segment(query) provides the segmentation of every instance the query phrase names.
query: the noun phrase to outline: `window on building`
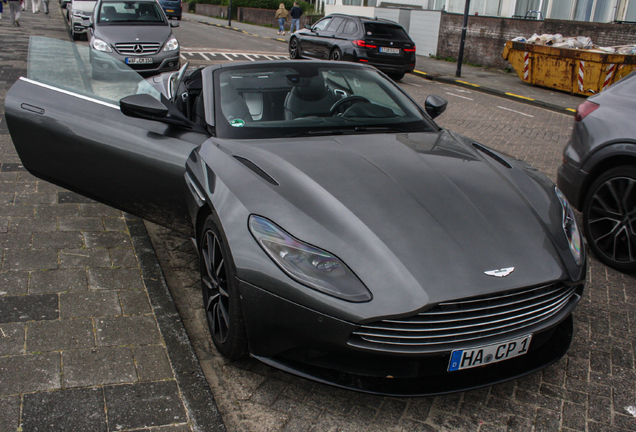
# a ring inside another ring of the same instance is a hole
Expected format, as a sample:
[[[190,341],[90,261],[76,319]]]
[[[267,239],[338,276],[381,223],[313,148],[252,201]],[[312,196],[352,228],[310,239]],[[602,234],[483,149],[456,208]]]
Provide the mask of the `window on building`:
[[[632,0],[628,6],[627,12],[624,21],[636,22],[636,0]]]
[[[559,1],[555,1],[552,7],[551,13],[549,18],[555,19],[570,20],[571,18],[572,8],[573,4],[573,0],[561,0]]]
[[[544,18],[546,18],[546,15],[550,1],[548,0],[517,0],[515,11],[515,16],[525,16],[528,11],[541,11]],[[560,0],[556,3],[564,1],[565,0]]]

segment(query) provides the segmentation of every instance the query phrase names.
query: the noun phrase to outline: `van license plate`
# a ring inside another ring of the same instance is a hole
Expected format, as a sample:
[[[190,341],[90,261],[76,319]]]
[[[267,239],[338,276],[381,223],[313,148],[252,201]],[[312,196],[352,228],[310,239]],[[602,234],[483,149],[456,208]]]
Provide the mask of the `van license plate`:
[[[153,63],[153,59],[151,58],[126,58],[126,64],[149,64]]]
[[[454,350],[451,354],[448,370],[449,372],[483,366],[489,364],[498,362],[526,354],[530,345],[532,335],[530,334],[516,339],[476,348],[463,350]]]

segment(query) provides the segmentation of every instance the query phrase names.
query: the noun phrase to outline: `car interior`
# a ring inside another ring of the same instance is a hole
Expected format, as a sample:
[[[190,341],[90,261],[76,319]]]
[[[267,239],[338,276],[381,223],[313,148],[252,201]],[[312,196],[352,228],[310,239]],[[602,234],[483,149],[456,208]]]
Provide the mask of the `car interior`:
[[[403,116],[406,114],[391,97],[379,87],[373,91],[368,90],[369,85],[362,77],[345,79],[342,74],[323,71],[312,76],[302,76],[292,69],[283,68],[264,71],[255,71],[245,70],[219,73],[219,77],[220,107],[223,117],[233,126],[241,127],[247,125],[269,127],[284,127],[288,121],[308,120],[321,121],[320,119],[336,117],[381,118],[385,119]],[[176,93],[174,104],[183,115],[193,122],[206,127],[202,81],[202,69],[197,69],[184,79]]]

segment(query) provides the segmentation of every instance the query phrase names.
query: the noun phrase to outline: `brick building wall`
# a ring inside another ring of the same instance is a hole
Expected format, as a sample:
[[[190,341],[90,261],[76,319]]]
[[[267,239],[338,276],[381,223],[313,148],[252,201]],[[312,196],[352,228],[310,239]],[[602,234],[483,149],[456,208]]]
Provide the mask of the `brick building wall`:
[[[542,34],[546,33],[553,34],[559,33],[565,36],[586,36],[591,38],[594,44],[602,46],[636,45],[636,25],[557,20],[548,19],[543,21],[527,20],[495,17],[469,16],[464,55],[464,61],[491,67],[503,68],[509,65],[501,56],[505,42],[517,36],[531,37],[533,33]],[[459,14],[442,13],[437,50],[437,56],[458,58],[463,15]]]
[[[196,13],[202,15],[216,17],[220,17],[227,18],[227,11],[228,7],[224,6],[208,4],[196,4]]]

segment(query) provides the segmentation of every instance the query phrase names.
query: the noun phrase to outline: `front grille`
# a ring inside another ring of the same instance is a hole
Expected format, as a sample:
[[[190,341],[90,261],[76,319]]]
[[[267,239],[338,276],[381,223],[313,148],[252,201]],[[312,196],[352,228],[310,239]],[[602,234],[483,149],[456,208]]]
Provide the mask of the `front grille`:
[[[357,346],[390,351],[431,351],[451,349],[456,345],[474,345],[493,336],[501,336],[526,329],[541,323],[555,316],[567,305],[577,288],[558,283],[530,289],[504,293],[457,301],[441,303],[430,309],[411,317],[399,319],[389,319],[361,326],[353,335],[350,343]]]
[[[119,43],[114,45],[118,52],[122,55],[150,55],[155,54],[160,50],[161,44],[159,43]]]

